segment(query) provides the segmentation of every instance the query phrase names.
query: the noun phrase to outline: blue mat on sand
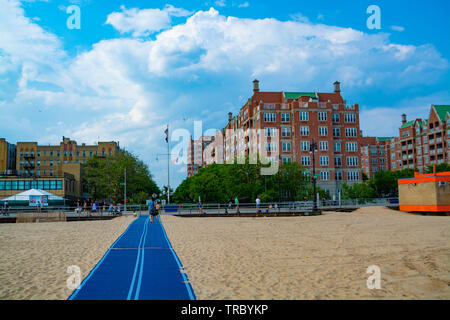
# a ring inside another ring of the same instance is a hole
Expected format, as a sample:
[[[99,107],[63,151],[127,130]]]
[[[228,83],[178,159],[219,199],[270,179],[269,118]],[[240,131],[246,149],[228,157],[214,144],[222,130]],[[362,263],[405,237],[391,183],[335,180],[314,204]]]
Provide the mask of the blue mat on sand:
[[[151,224],[148,216],[139,216],[116,241],[81,284],[70,296],[68,300],[196,300],[195,295],[181,264],[167,237],[164,229],[158,218]]]

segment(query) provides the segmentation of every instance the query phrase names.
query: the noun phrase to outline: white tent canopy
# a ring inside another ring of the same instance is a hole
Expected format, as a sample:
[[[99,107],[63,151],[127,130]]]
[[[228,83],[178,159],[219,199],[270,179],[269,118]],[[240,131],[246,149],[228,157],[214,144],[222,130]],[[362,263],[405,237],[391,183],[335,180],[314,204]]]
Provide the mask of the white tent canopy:
[[[1,200],[4,201],[28,201],[30,196],[36,196],[47,195],[49,201],[62,201],[65,199],[64,198],[57,196],[43,190],[37,189],[31,189],[20,193]]]

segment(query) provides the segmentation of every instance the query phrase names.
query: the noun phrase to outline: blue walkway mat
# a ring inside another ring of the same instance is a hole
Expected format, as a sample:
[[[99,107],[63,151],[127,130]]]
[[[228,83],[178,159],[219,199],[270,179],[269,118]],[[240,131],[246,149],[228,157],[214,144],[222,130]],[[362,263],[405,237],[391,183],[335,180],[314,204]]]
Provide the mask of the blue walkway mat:
[[[148,216],[139,216],[116,241],[77,289],[70,295],[69,300],[196,300],[195,295],[181,264],[175,252],[172,247],[159,218],[151,224]]]

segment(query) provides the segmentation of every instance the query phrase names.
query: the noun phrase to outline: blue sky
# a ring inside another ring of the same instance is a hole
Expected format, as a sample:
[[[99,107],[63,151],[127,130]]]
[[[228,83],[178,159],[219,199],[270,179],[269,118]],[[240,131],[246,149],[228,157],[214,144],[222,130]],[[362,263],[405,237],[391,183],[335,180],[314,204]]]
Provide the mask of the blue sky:
[[[342,81],[342,94],[348,102],[359,102],[361,109],[361,128],[366,135],[384,136],[395,135],[403,112],[410,118],[427,117],[430,104],[450,104],[450,44],[448,40],[450,3],[444,0],[416,1],[286,1],[237,0],[169,1],[29,0],[0,0],[0,136],[11,142],[33,140],[42,143],[58,143],[63,135],[84,142],[118,140],[122,146],[136,153],[148,164],[158,183],[162,186],[166,180],[166,164],[158,154],[166,152],[163,129],[168,122],[174,128],[193,132],[193,122],[203,120],[203,130],[223,127],[229,111],[237,112],[251,93],[253,78],[261,80],[261,89],[269,91],[308,91],[331,92],[334,80]],[[68,30],[66,8],[74,3],[81,8],[81,30]],[[369,16],[366,11],[370,5],[378,5],[381,10],[381,30],[368,30],[366,23]],[[184,164],[171,166],[173,187],[178,185],[186,175]]]

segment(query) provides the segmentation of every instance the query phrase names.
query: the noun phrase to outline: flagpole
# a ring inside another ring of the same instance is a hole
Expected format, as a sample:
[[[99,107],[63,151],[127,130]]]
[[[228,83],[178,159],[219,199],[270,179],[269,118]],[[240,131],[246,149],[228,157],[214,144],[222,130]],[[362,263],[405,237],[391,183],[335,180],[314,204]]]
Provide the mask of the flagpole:
[[[169,133],[169,125],[167,125],[167,136],[168,154],[168,174],[167,172],[168,178],[168,188],[167,192],[168,204],[170,204],[170,161],[171,159],[170,154],[170,150]]]

